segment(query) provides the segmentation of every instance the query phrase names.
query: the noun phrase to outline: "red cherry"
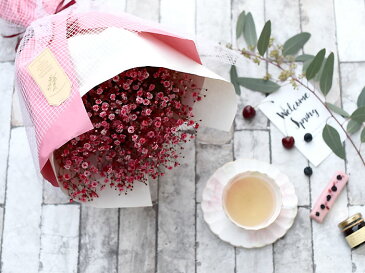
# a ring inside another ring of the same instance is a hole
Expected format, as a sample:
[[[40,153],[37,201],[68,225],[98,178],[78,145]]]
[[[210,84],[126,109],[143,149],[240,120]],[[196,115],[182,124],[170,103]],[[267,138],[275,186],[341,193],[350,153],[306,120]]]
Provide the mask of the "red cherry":
[[[255,110],[252,106],[248,105],[243,108],[243,112],[242,113],[244,118],[247,119],[251,119],[256,115],[256,111]]]
[[[290,149],[293,148],[295,142],[294,137],[290,136],[286,136],[288,137],[284,137],[282,140],[282,144],[286,149]]]

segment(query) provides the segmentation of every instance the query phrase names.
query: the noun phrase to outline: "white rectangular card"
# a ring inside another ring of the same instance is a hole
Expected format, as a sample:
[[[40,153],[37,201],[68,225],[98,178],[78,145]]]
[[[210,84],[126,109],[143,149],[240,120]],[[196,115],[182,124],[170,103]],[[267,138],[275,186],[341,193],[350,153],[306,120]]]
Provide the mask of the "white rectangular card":
[[[259,106],[259,108],[285,136],[293,136],[295,140],[295,145],[299,150],[314,166],[318,166],[321,162],[331,154],[331,151],[322,138],[322,130],[327,123],[335,128],[340,134],[342,141],[346,138],[345,134],[337,123],[331,117],[329,113],[322,103],[309,91],[305,88],[301,86],[297,89],[293,89],[292,85],[287,85],[282,87],[276,92],[265,98]],[[307,132],[313,135],[313,140],[310,142],[304,142],[304,136]],[[345,120],[342,117],[336,115],[336,117],[342,124]],[[321,99],[323,101],[322,94],[316,93]]]

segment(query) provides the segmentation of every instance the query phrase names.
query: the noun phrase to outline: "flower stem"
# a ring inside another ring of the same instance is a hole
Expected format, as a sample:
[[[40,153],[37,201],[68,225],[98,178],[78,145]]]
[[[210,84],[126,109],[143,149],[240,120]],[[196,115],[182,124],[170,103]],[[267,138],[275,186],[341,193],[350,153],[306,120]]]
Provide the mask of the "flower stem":
[[[313,94],[327,110],[331,116],[333,118],[343,131],[347,137],[357,153],[364,166],[365,166],[365,159],[361,154],[361,152],[352,139],[350,135],[346,130],[341,123],[332,112],[328,107],[322,100],[315,91],[310,88],[294,75],[291,75],[290,78],[305,88]],[[273,59],[267,58],[259,55],[254,52],[245,50],[239,50],[240,53],[245,56],[249,56],[253,57],[277,67],[278,68],[282,71],[286,71],[285,70],[281,65],[281,64],[277,62]]]

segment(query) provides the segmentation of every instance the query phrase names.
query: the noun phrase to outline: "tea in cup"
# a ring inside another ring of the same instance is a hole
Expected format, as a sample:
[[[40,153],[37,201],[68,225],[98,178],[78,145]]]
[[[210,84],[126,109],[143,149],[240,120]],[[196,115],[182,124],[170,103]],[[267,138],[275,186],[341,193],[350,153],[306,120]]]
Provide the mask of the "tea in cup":
[[[248,171],[237,175],[227,183],[223,191],[223,208],[227,216],[233,223],[242,228],[249,230],[256,230],[264,228],[268,226],[274,222],[278,216],[281,210],[282,204],[280,188],[279,187],[272,178],[263,173],[257,172],[250,172]]]

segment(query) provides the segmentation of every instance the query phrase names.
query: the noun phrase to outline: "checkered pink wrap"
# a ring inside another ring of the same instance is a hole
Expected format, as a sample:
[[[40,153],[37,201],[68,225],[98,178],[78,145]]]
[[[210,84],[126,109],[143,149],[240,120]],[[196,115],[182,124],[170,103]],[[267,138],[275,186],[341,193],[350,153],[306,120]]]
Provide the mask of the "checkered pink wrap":
[[[8,22],[21,27],[28,27],[31,23],[37,19],[56,12],[57,7],[61,1],[59,0],[0,0],[0,17]]]
[[[99,33],[109,27],[116,27],[135,32],[141,32],[150,33],[156,38],[171,46],[196,62],[201,63],[195,44],[191,39],[173,34],[160,25],[126,14],[115,15],[93,11],[77,12],[73,7],[57,14],[41,18],[31,24],[26,31],[18,50],[15,64],[16,68],[16,83],[17,89],[21,95],[21,102],[26,110],[24,114],[29,122],[27,126],[28,136],[32,145],[37,147],[37,159],[42,175],[55,186],[58,186],[49,159],[53,152],[68,141],[77,136],[92,129],[92,125],[86,112],[79,93],[79,85],[80,81],[73,65],[68,48],[67,39],[76,35],[82,35],[88,33]],[[46,48],[50,49],[72,82],[72,91],[70,97],[58,107],[49,105],[38,86],[28,72],[28,65]],[[32,14],[26,19],[31,21]]]

